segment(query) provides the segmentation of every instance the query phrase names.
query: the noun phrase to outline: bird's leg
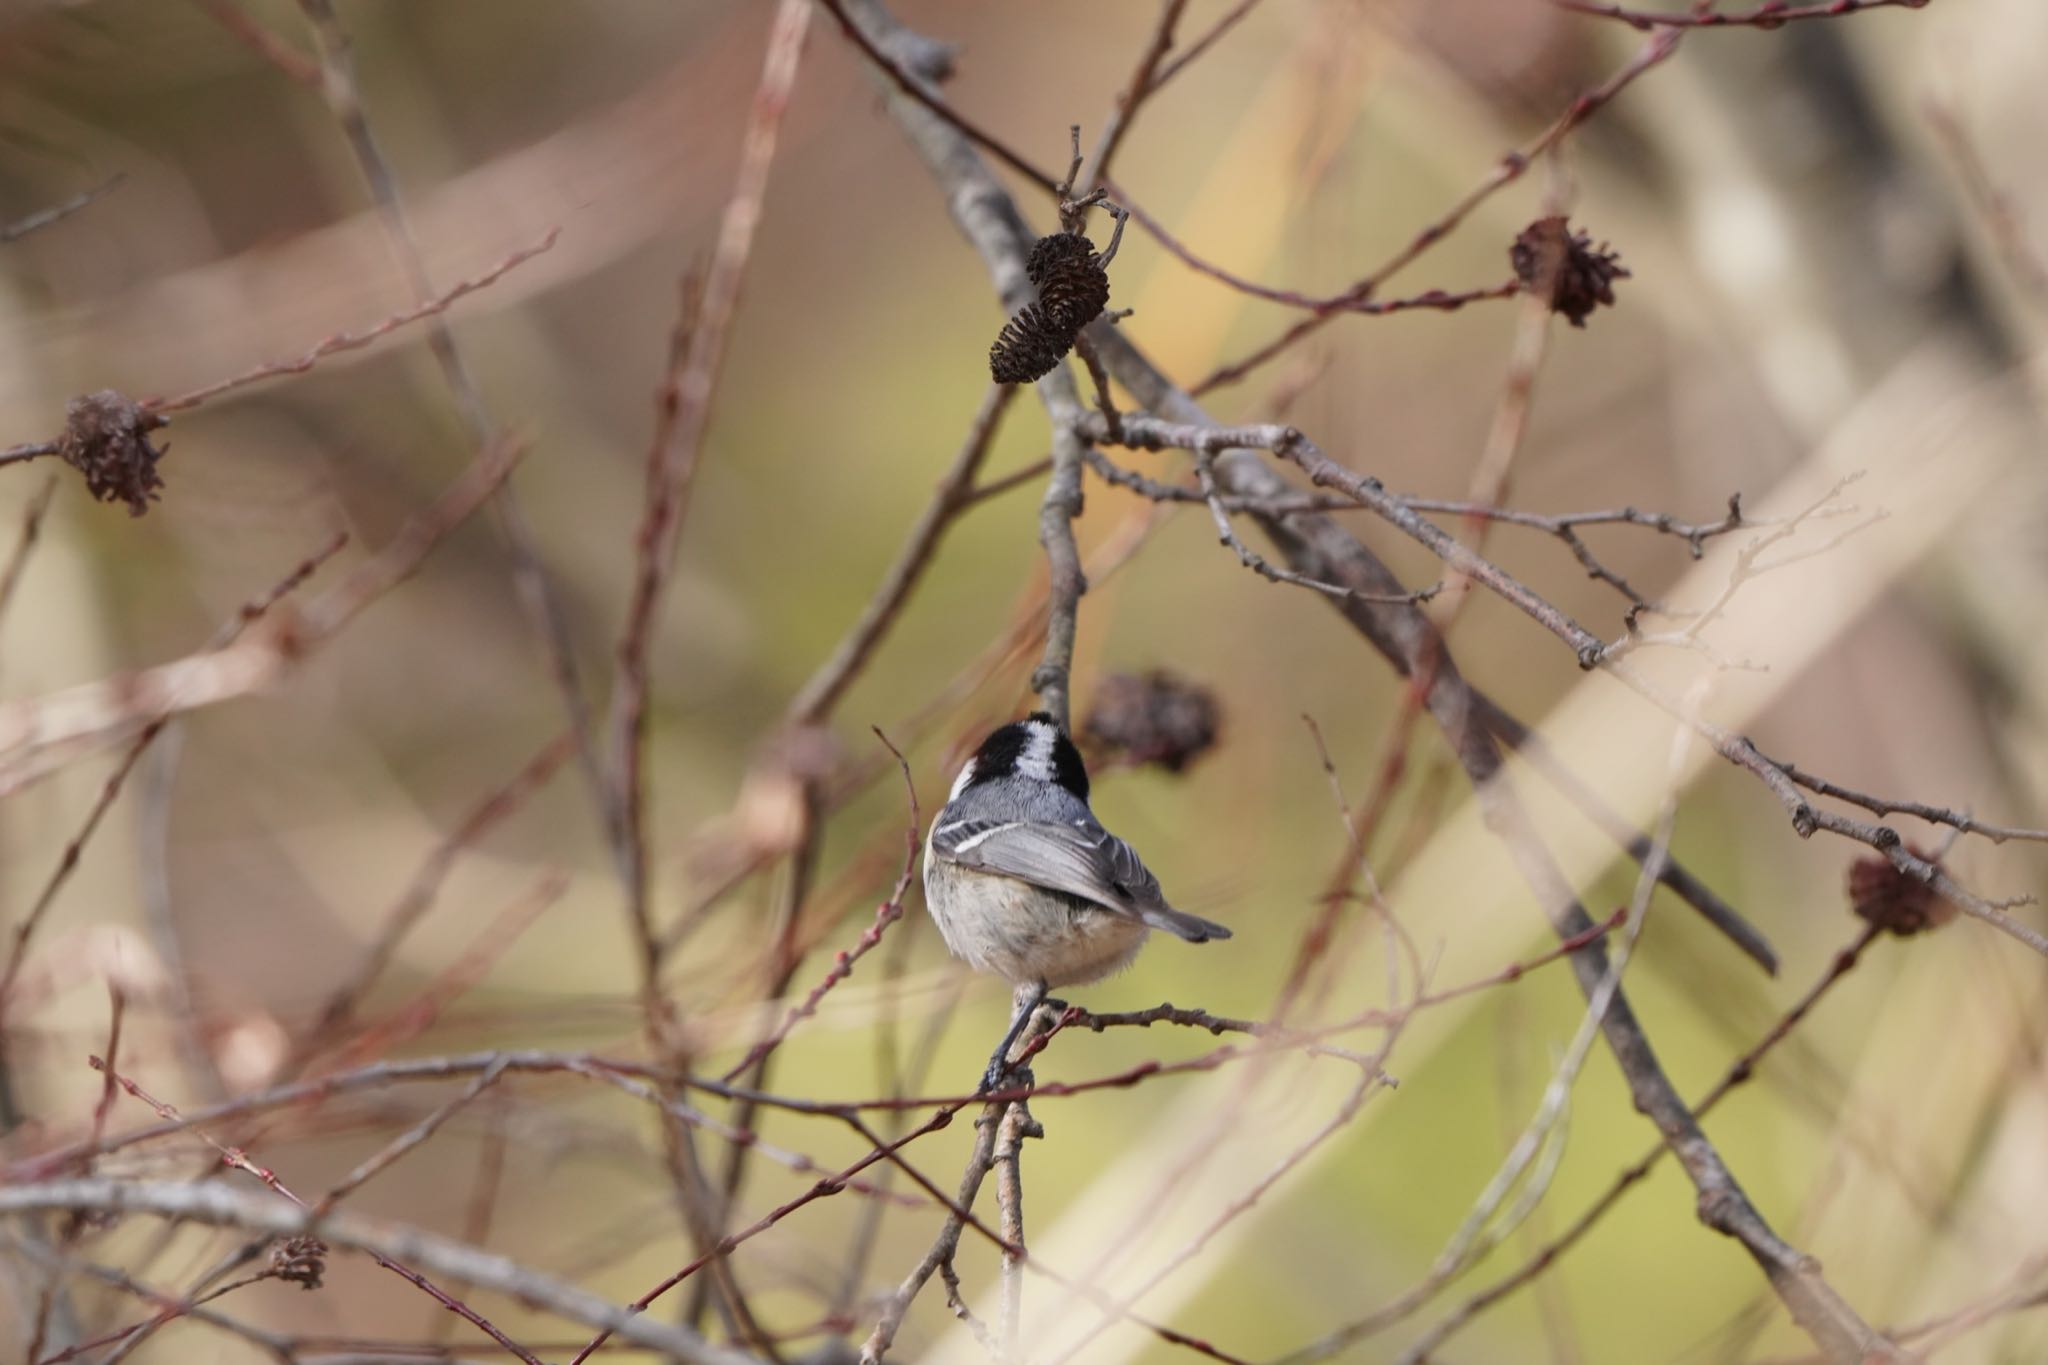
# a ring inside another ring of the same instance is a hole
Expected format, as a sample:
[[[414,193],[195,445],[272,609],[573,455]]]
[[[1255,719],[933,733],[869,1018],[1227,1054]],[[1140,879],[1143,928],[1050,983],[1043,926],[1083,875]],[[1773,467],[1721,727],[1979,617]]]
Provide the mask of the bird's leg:
[[[1010,1066],[1007,1054],[1047,996],[1050,987],[1043,982],[1016,986],[1013,998],[1013,1016],[1007,1031],[992,1056],[977,1093],[985,1093],[1000,1089]]]

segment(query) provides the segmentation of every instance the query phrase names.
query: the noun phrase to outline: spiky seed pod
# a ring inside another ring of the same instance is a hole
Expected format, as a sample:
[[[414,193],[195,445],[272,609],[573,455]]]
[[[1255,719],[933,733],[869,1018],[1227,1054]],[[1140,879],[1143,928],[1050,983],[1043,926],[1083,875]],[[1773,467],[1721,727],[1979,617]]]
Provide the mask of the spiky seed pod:
[[[1937,928],[1955,919],[1959,909],[1929,886],[1900,871],[1882,854],[1855,860],[1848,872],[1848,892],[1853,912],[1868,923],[1902,938]],[[1939,861],[1909,843],[1906,850],[1925,861]]]
[[[1057,232],[1040,239],[1033,246],[1026,263],[1027,275],[1040,294],[1038,300],[1020,310],[1007,324],[990,350],[991,375],[999,383],[1033,382],[1048,373],[1071,348],[1081,329],[1101,313],[1109,299],[1109,282],[1086,236]]]
[[[1553,216],[1537,220],[1518,235],[1510,249],[1510,261],[1525,291],[1547,297],[1552,311],[1565,316],[1574,327],[1584,328],[1586,318],[1600,305],[1614,306],[1613,281],[1631,277],[1606,242],[1595,248],[1588,232],[1571,230],[1565,217]]]
[[[1092,243],[1084,236],[1063,232],[1043,236],[1035,242],[1027,258],[1026,269],[1028,278],[1035,288],[1043,288],[1048,278],[1054,274],[1079,264],[1084,266],[1093,260]]]
[[[1212,691],[1163,669],[1139,675],[1115,674],[1099,680],[1092,706],[1081,727],[1084,737],[1121,761],[1135,766],[1156,765],[1176,774],[1217,743],[1220,726],[1220,707]]]
[[[326,1257],[330,1248],[321,1239],[308,1235],[289,1238],[273,1248],[271,1254],[271,1271],[278,1279],[299,1284],[303,1290],[316,1290],[322,1287]]]
[[[1027,305],[1008,321],[990,351],[991,376],[997,383],[1014,384],[1034,382],[1050,372],[1071,347],[1074,333],[1058,327],[1041,304],[1035,302]]]
[[[165,452],[150,441],[150,433],[166,424],[166,419],[110,389],[73,398],[67,406],[65,432],[60,441],[58,455],[82,474],[93,497],[101,501],[124,501],[134,516],[143,515],[164,484],[155,467]]]

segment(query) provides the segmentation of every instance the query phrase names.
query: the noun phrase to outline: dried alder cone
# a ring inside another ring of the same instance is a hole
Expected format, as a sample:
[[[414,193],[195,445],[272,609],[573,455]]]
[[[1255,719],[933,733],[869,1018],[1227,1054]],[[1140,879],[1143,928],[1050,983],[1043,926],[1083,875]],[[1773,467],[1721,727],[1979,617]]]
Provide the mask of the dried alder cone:
[[[126,501],[132,516],[142,516],[163,485],[154,468],[165,452],[150,443],[149,433],[167,424],[165,418],[147,410],[111,389],[73,398],[66,407],[66,430],[59,443],[58,455],[82,474],[91,493],[99,501]]]
[[[991,375],[998,383],[1030,383],[1048,374],[1073,345],[1081,330],[1104,310],[1109,298],[1109,281],[1088,237],[1062,232],[1040,238],[1027,257],[1027,275],[1039,294],[1037,301],[1026,305],[1006,325],[990,350]]]
[[[1220,726],[1220,709],[1211,691],[1162,669],[1141,675],[1113,675],[1102,680],[1082,728],[1084,738],[1118,760],[1132,766],[1156,765],[1176,774],[1216,743]]]
[[[1853,861],[1848,874],[1848,892],[1854,913],[1874,927],[1903,938],[1945,925],[1957,917],[1958,908],[1941,896],[1931,887],[1899,870],[1882,854]],[[1908,851],[1925,861],[1939,862],[1908,844]]]
[[[323,1241],[310,1235],[290,1237],[272,1249],[270,1264],[272,1273],[279,1279],[298,1284],[305,1290],[316,1290],[322,1287],[326,1257],[329,1249]]]
[[[1586,231],[1572,231],[1565,216],[1552,216],[1537,220],[1518,235],[1509,251],[1511,264],[1525,291],[1547,299],[1553,312],[1566,316],[1573,326],[1583,328],[1587,317],[1600,305],[1613,306],[1616,301],[1612,285],[1616,279],[1630,278],[1630,272],[1619,263],[1618,255],[1604,242],[1596,249]]]

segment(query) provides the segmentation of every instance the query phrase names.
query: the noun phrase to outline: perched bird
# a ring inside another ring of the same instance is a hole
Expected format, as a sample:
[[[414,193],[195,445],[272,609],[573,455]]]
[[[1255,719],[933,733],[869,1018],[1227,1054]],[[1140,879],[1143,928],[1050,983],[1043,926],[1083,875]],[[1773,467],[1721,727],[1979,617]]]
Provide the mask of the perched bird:
[[[999,1083],[1010,1044],[1050,988],[1094,981],[1128,965],[1153,927],[1194,943],[1231,937],[1229,928],[1172,908],[1134,849],[1101,826],[1088,805],[1089,782],[1080,753],[1050,714],[1038,712],[992,731],[962,769],[928,834],[923,865],[927,905],[951,952],[974,968],[1004,977],[1017,988],[1018,1012],[983,1084],[989,1089]]]

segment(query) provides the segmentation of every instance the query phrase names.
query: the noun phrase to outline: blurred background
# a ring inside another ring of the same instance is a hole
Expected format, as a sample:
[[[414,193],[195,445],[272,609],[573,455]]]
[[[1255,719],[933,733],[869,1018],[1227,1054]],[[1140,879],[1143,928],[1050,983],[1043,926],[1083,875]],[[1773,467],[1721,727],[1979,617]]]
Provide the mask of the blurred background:
[[[1544,514],[1628,505],[1707,522],[1818,467],[1880,470],[1841,497],[1884,521],[1743,600],[1785,617],[1739,716],[1765,751],[1856,788],[2044,825],[2044,370],[2048,9],[2027,0],[1943,0],[1779,29],[1702,30],[1387,287],[1395,295],[1501,284],[1513,236],[1557,199],[1632,272],[1585,330],[1554,328],[1507,501]],[[654,648],[646,771],[654,927],[676,941],[663,978],[694,1066],[723,1074],[772,1019],[779,918],[797,901],[798,997],[854,942],[901,869],[909,811],[875,726],[905,749],[928,818],[966,745],[1026,707],[1038,636],[993,652],[1044,586],[1034,477],[968,511],[819,744],[781,739],[789,702],[863,609],[981,404],[1002,307],[856,52],[822,13],[802,54]],[[373,1059],[520,1046],[646,1057],[635,947],[589,785],[570,759],[463,848],[359,1009],[357,1044],[304,1056],[324,1001],[356,970],[426,861],[562,734],[565,714],[491,518],[479,516],[277,688],[181,719],[138,765],[37,931],[4,1017],[14,1163],[89,1132],[115,979],[131,998],[120,1069],[180,1107]],[[514,478],[594,699],[610,690],[680,282],[712,254],[775,7],[758,0],[337,0],[361,89],[435,290],[479,275],[559,227],[560,239],[448,313],[491,419],[530,447]],[[0,247],[0,444],[53,438],[75,393],[173,394],[380,322],[416,300],[320,80],[306,15],[285,0],[0,0],[0,222],[122,177],[93,205]],[[2032,1296],[2046,1291],[2041,961],[1967,918],[1927,939],[1879,942],[1707,1127],[1758,1205],[1871,1323],[1902,1329],[1991,1304],[1938,1342],[1944,1362],[2048,1359]],[[1260,283],[1325,296],[1380,265],[1647,41],[1631,27],[1528,0],[1264,0],[1142,110],[1114,177],[1196,254]],[[1144,853],[1177,903],[1237,929],[1228,945],[1154,944],[1130,972],[1073,995],[1101,1011],[1172,1002],[1254,1019],[1270,1012],[1345,842],[1307,715],[1354,801],[1371,788],[1402,686],[1315,595],[1247,574],[1198,506],[1167,511],[1090,479],[1082,549],[1110,557],[1080,612],[1076,715],[1109,676],[1165,668],[1211,693],[1221,738],[1180,774],[1098,758],[1098,813]],[[0,468],[0,546],[55,477],[55,496],[0,629],[0,690],[23,699],[183,656],[340,529],[352,543],[316,586],[376,551],[470,461],[477,446],[418,328],[176,417],[149,515],[95,503],[55,460]],[[1136,1307],[1239,1358],[1281,1357],[1422,1281],[1529,1117],[1585,1003],[1561,968],[1432,1008],[1382,1062],[1397,1081]],[[629,1301],[690,1258],[646,1107],[570,1077],[509,1079],[352,1199]],[[1683,787],[1672,847],[1776,944],[1773,979],[1666,898],[1655,901],[1627,987],[1675,1082],[1696,1096],[1777,1021],[1856,935],[1843,884],[1855,844],[1799,837],[1753,777],[1714,763]],[[1809,1350],[1740,1248],[1697,1224],[1691,1187],[1664,1162],[1558,1266],[1432,1356],[1449,1361],[1777,1361]],[[1465,497],[1502,396],[1517,303],[1338,320],[1206,404],[1221,420],[1292,421],[1341,462],[1419,496]],[[774,1089],[819,1100],[968,1090],[1006,1018],[1007,992],[951,964],[912,890],[903,920],[775,1055]],[[1159,17],[1155,4],[900,2],[905,21],[958,47],[948,99],[1042,166],[1062,164],[1071,123],[1091,145]],[[1224,1070],[1045,1101],[1027,1160],[1034,1246],[1070,1275],[1137,1231],[1090,1220],[1234,1098],[1298,1137],[1329,1117],[1327,1082],[1247,1100]],[[1547,928],[1494,847],[1456,843],[1464,780],[1424,725],[1370,856],[1437,987],[1543,953]],[[733,1268],[792,1357],[865,1332],[941,1222],[938,1210],[845,1194],[810,1206],[739,1252]],[[52,1300],[31,1234],[177,1293],[233,1242],[133,1223],[12,1234],[0,1337],[53,1352],[151,1314],[132,1294],[79,1279]],[[1598,1048],[1578,1079],[1546,1199],[1463,1279],[1339,1359],[1398,1360],[1428,1325],[1541,1247],[1655,1142]],[[221,1307],[307,1344],[299,1359],[443,1359],[482,1340],[361,1258],[337,1257],[321,1293],[255,1285]],[[1195,273],[1134,227],[1110,273],[1130,338],[1187,385],[1299,317]],[[1478,593],[1451,635],[1464,673],[1531,724],[1569,703],[1641,710],[1509,607]],[[454,1090],[416,1085],[223,1129],[310,1199]],[[19,925],[106,784],[118,747],[74,763],[0,805],[0,904]],[[1621,634],[1623,602],[1545,534],[1499,526],[1488,554],[1601,636]],[[1077,1081],[1215,1048],[1206,1032],[1068,1033],[1037,1062],[1040,1081]],[[1327,1018],[1390,1003],[1379,927],[1353,911],[1320,979]],[[842,772],[808,879],[781,861],[735,879],[792,817],[791,773]],[[1587,543],[1652,597],[1695,567],[1682,539],[1596,526]],[[2039,889],[2032,845],[1963,839],[1945,865],[1987,898]],[[839,1124],[762,1112],[761,1135],[831,1166],[866,1152]],[[183,1321],[134,1352],[143,1361],[264,1359],[250,1343]],[[911,1312],[900,1357],[977,1359],[934,1289]],[[1001,426],[986,478],[1042,459],[1047,419],[1024,393]],[[745,1168],[734,1225],[801,1193],[816,1178],[758,1158]],[[191,1137],[110,1158],[107,1172],[192,1177],[208,1160]],[[1120,1322],[1075,1358],[1161,1361],[1186,1352]],[[1439,574],[1426,553],[1358,514],[1354,529],[1417,587]],[[964,1122],[909,1149],[949,1189],[973,1134]],[[492,1319],[573,1355],[576,1330],[484,1295]],[[1567,754],[1589,774],[1669,769],[1661,745]],[[1585,871],[1596,915],[1628,900],[1630,865]],[[970,1299],[994,1282],[994,1257],[971,1233],[960,1266]],[[1272,1161],[1223,1149],[1240,1196]],[[1171,456],[1117,455],[1156,478],[1185,476]],[[1234,6],[1193,0],[1184,42]],[[1400,880],[1435,857],[1470,883]],[[1054,229],[1050,203],[1016,184],[1034,228]],[[156,1118],[121,1098],[110,1132]]]

